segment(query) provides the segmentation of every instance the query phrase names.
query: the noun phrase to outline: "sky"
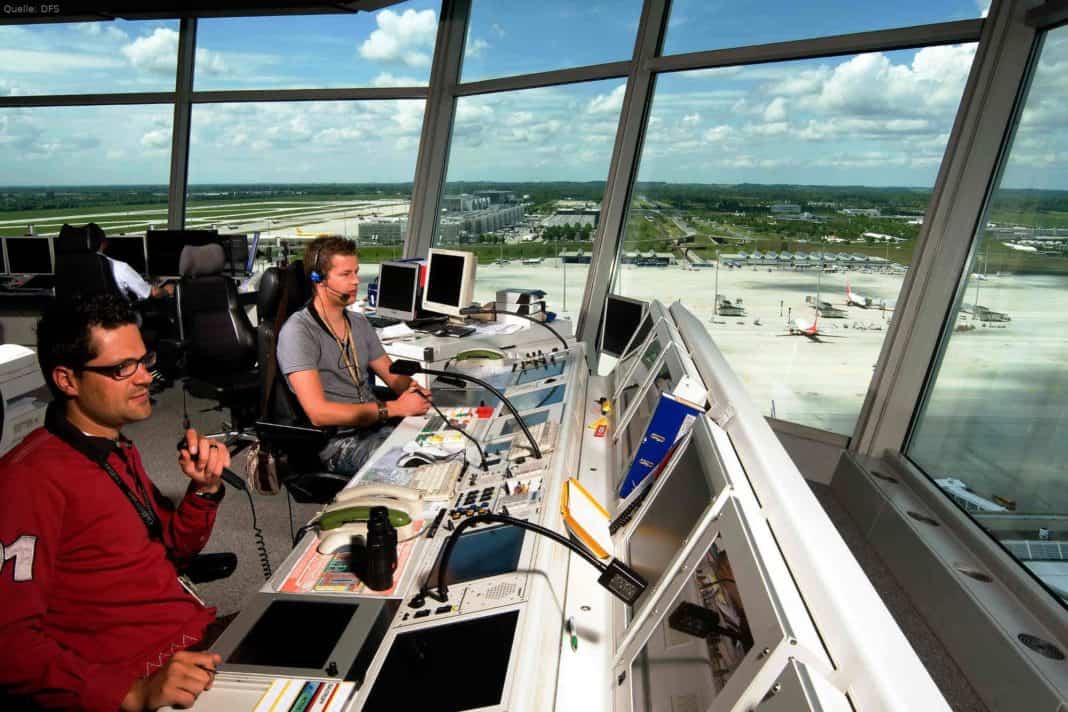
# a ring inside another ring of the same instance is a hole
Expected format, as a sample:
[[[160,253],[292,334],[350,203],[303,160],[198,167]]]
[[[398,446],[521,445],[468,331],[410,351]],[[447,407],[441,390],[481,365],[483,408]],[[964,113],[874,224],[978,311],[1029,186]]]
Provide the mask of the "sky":
[[[722,183],[737,182],[932,186],[976,48],[970,44],[669,74],[658,76],[639,180]],[[191,183],[412,181],[424,111],[423,100],[195,104],[189,170]],[[433,0],[413,0],[373,13],[303,17],[210,19],[199,22],[194,90],[334,87],[427,86],[440,7]],[[623,78],[578,84],[459,98],[448,169],[448,180],[605,180],[625,89]],[[0,109],[0,185],[165,183],[168,175],[172,109],[164,106]],[[0,95],[173,90],[178,25],[176,21],[0,26]],[[461,82],[629,59],[633,51],[640,0],[542,1],[474,0]],[[802,5],[792,2],[739,3],[716,0],[674,0],[664,49],[666,54],[977,17],[987,10],[982,0],[900,1],[881,9],[877,19],[865,5],[843,0]],[[1066,187],[1065,152],[1047,147],[1033,131],[1026,161],[1045,161],[1041,182]],[[1060,97],[1048,97],[1024,122],[1054,121]],[[1051,85],[1068,73],[1049,72]]]

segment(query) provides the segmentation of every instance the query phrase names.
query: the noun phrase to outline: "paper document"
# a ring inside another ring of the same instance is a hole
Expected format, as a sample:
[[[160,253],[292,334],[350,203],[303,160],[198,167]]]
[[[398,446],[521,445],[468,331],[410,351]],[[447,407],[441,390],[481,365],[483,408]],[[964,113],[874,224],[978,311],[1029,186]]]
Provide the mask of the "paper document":
[[[343,708],[355,689],[355,683],[280,678],[274,680],[255,708],[254,712],[337,712]]]
[[[382,328],[379,332],[379,336],[380,340],[385,341],[408,337],[416,334],[406,323],[401,322],[394,325]]]

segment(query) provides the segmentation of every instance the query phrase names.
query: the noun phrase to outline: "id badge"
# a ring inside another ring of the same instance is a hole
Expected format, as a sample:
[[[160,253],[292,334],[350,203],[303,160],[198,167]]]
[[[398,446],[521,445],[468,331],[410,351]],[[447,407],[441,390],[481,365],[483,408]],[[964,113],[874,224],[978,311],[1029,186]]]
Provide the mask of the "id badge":
[[[207,607],[207,605],[199,595],[193,583],[184,575],[178,576],[178,580],[183,589],[197,601],[202,607]]]

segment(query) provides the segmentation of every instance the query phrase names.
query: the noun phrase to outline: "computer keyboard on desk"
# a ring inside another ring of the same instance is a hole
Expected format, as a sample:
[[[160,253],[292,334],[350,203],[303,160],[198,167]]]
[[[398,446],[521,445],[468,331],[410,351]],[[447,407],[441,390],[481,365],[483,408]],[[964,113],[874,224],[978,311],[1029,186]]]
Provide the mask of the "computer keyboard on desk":
[[[447,317],[443,316],[437,316],[433,317],[423,317],[407,321],[408,326],[414,330],[423,330],[443,326],[447,320]]]
[[[408,486],[421,492],[424,500],[450,500],[457,484],[462,475],[465,464],[461,461],[451,460],[422,466],[414,470]]]
[[[392,318],[379,316],[372,314],[367,314],[366,317],[371,326],[376,329],[389,327],[400,323],[400,320]]]
[[[458,337],[465,337],[475,332],[475,328],[466,326],[451,324],[447,324],[433,333],[437,336]]]

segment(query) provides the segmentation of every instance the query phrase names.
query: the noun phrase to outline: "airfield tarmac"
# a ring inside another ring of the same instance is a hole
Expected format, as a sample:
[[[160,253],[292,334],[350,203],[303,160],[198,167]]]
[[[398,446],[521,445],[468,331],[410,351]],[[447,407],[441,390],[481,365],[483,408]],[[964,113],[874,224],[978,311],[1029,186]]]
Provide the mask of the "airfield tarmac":
[[[1010,315],[1012,322],[987,326],[964,315],[957,320],[976,328],[952,334],[936,385],[908,454],[934,477],[959,477],[985,498],[996,494],[1016,500],[1020,512],[1068,513],[1068,488],[1063,487],[1064,464],[1068,457],[1068,370],[1063,367],[1065,353],[1064,322],[1068,320],[1068,276],[1034,275],[1003,275],[978,282],[979,296],[975,298],[976,279],[970,280],[964,302],[976,302]],[[788,316],[811,318],[814,311],[804,297],[816,297],[817,273],[756,268],[720,269],[718,292],[747,309],[746,317],[714,317],[715,270],[624,266],[619,292],[627,296],[670,303],[679,299],[700,318],[764,415],[851,436],[894,311],[845,306],[846,281],[860,295],[893,303],[897,299],[904,275],[858,271],[819,273],[819,298],[847,311],[848,318],[819,320],[819,328],[828,335],[820,341],[786,334]],[[519,286],[544,288],[551,310],[577,317],[588,267],[547,259],[540,264],[479,264],[476,299],[488,302],[497,289]]]

